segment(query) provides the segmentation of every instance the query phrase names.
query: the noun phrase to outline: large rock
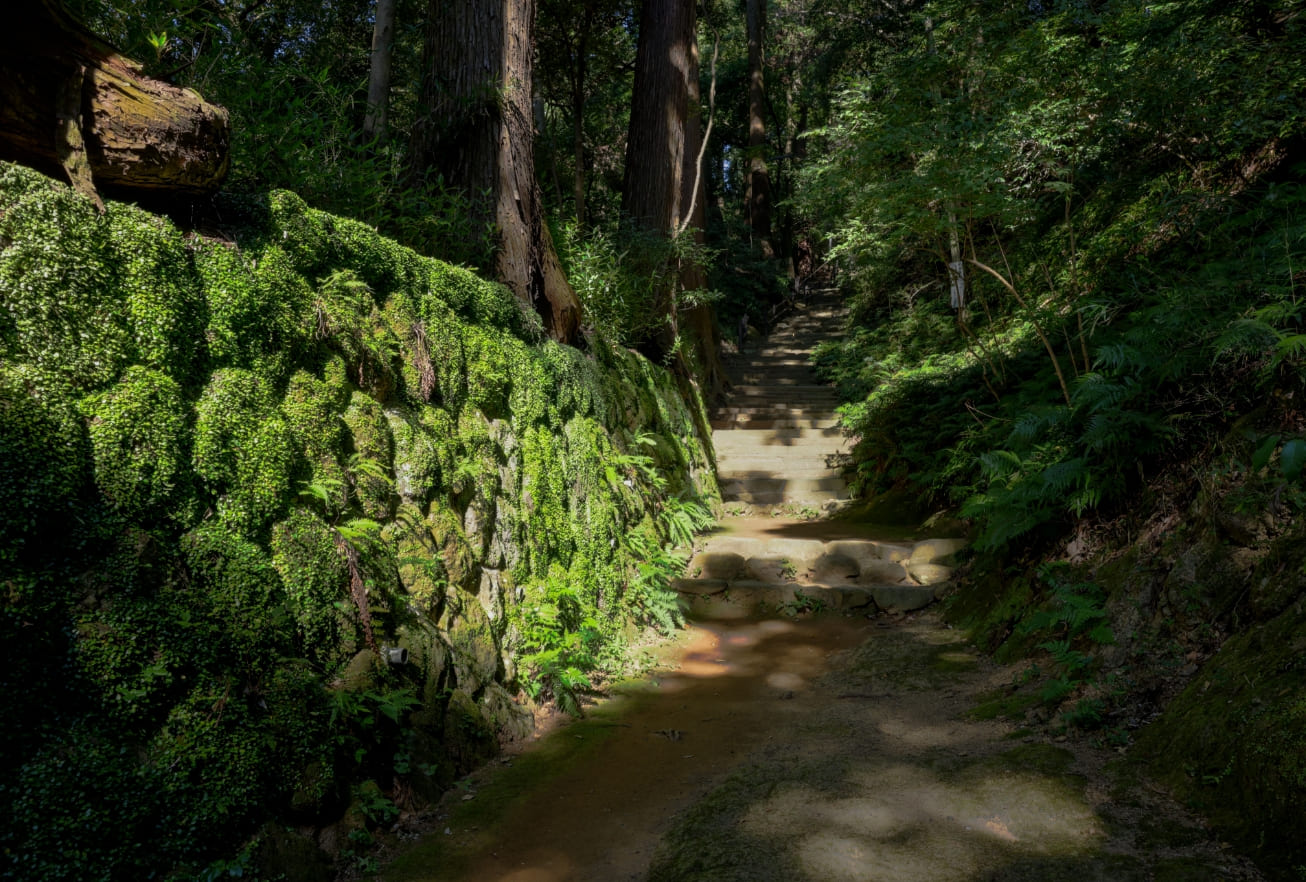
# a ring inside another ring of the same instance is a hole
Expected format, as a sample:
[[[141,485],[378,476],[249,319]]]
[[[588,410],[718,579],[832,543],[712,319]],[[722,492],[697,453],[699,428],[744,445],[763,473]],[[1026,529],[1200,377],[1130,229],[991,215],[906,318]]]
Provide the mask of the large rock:
[[[861,569],[858,579],[859,584],[891,584],[903,582],[909,577],[907,571],[902,563],[888,560],[875,560],[866,562]]]
[[[452,659],[458,687],[472,694],[477,694],[487,685],[495,680],[500,667],[500,652],[492,623],[478,597],[460,591],[457,596],[456,609],[447,616],[446,632],[452,653]]]
[[[906,572],[911,579],[920,585],[936,585],[947,581],[952,577],[952,568],[939,564],[908,561],[905,566]]]
[[[695,555],[688,565],[688,573],[694,577],[710,580],[732,581],[740,577],[745,567],[745,559],[742,555],[732,552],[702,551]]]
[[[912,585],[880,585],[867,588],[879,608],[888,612],[900,613],[913,611],[926,607],[936,599],[933,587]]]
[[[855,581],[861,573],[862,568],[858,561],[850,556],[836,552],[827,552],[816,559],[812,569],[812,576],[815,581],[826,583],[846,583]]]
[[[910,553],[910,562],[923,564],[948,561],[968,545],[967,541],[960,539],[937,538],[917,542]]]

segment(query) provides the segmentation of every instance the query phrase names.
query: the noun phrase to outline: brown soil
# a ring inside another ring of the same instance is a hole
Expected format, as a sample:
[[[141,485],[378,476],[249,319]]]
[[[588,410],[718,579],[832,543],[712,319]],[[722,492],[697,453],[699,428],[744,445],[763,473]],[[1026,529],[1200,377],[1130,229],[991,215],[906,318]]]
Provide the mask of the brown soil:
[[[1199,824],[1145,786],[1134,771],[1108,763],[1117,756],[1077,739],[1053,744],[1008,722],[972,719],[968,712],[1014,675],[984,660],[932,614],[900,618],[784,618],[699,622],[680,637],[675,667],[627,689],[577,724],[560,729],[511,762],[480,773],[443,803],[434,831],[384,869],[382,879],[483,882],[799,880],[1145,880],[1260,879],[1255,870],[1210,841]]]

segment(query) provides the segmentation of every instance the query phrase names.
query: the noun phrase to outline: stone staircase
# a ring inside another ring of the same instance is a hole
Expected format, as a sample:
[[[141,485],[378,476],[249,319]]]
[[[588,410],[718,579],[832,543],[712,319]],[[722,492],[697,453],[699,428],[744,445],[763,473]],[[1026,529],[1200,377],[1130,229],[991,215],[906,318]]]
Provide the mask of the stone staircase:
[[[701,540],[684,577],[676,582],[676,588],[687,597],[692,612],[700,616],[723,617],[780,609],[792,611],[851,610],[905,612],[919,609],[935,601],[950,585],[954,555],[967,545],[966,540],[949,538],[894,542],[863,538],[786,538],[784,524],[768,524],[767,535],[752,535],[727,521],[723,532]]]
[[[808,302],[805,307],[781,322],[764,342],[747,344],[732,369],[735,385],[729,401],[712,414],[713,442],[717,454],[719,482],[728,511],[754,507],[813,508],[830,512],[846,499],[846,486],[839,469],[847,448],[834,411],[839,403],[834,389],[820,383],[808,359],[817,342],[841,336],[844,311],[833,292]]]
[[[712,423],[719,479],[728,516],[714,534],[700,537],[684,577],[675,583],[697,617],[726,618],[786,611],[793,613],[822,610],[911,611],[932,603],[949,587],[955,554],[968,543],[959,538],[922,538],[913,530],[891,530],[837,520],[810,520],[815,513],[834,514],[848,498],[840,467],[849,447],[834,414],[838,401],[833,388],[820,384],[808,359],[817,342],[841,337],[844,311],[833,291],[815,298],[775,328],[765,341],[751,343],[734,363],[734,391],[729,403],[713,412]]]

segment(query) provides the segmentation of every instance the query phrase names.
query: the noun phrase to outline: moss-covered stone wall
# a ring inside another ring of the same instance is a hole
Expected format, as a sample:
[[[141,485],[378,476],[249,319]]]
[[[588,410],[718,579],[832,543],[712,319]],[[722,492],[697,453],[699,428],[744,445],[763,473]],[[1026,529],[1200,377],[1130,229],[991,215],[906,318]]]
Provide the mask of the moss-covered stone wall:
[[[3,874],[30,880],[184,878],[253,867],[274,851],[301,867],[319,861],[318,845],[345,856],[364,853],[372,830],[402,807],[436,794],[505,739],[531,730],[531,700],[573,700],[594,670],[615,667],[634,628],[675,618],[667,511],[718,500],[699,400],[686,401],[670,373],[595,336],[584,351],[548,342],[505,288],[398,246],[362,224],[317,212],[288,192],[224,209],[234,224],[217,236],[184,235],[168,220],[113,202],[103,216],[71,190],[16,166],[0,165],[0,636],[9,653],[0,678],[8,719],[0,743]],[[315,831],[316,843],[285,841],[284,824]]]

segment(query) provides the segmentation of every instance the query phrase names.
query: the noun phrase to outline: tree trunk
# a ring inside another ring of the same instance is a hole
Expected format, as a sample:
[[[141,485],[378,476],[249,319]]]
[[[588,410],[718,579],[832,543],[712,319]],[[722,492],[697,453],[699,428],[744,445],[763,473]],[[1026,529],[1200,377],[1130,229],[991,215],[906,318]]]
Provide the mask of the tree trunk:
[[[572,74],[573,156],[574,169],[573,189],[576,223],[583,226],[586,216],[586,183],[585,166],[584,115],[586,100],[585,84],[587,75],[588,39],[594,16],[593,3],[586,3],[583,23],[578,32],[575,58],[572,68]]]
[[[700,81],[700,58],[697,43],[691,46],[688,82],[688,102],[681,201],[686,207],[693,206],[688,222],[695,243],[701,246],[705,241],[707,187],[706,155],[699,163],[704,134]],[[693,345],[697,373],[710,405],[723,398],[729,384],[720,358],[720,335],[713,311],[707,304],[700,304],[685,311],[682,324]],[[702,263],[691,261],[682,266],[680,284],[683,291],[694,291],[708,288],[708,280]]]
[[[396,0],[377,0],[376,7],[368,89],[368,107],[363,126],[365,132],[370,138],[385,138],[387,126],[387,111],[392,65]]]
[[[551,337],[564,343],[576,340],[582,309],[563,273],[545,221],[541,195],[534,171],[534,134],[531,109],[534,0],[429,0],[423,63],[422,111],[414,126],[411,156],[412,170],[418,178],[433,168],[450,184],[463,188],[473,202],[473,224],[493,223],[498,228],[499,244],[495,259],[495,274],[523,301],[539,312]]]
[[[209,195],[218,188],[229,170],[230,124],[225,110],[204,100],[198,93],[145,77],[139,64],[122,56],[73,19],[56,0],[26,0],[10,10],[0,37],[0,159],[15,160],[55,177],[68,179],[75,187],[98,201],[98,189],[115,196],[140,199]]]
[[[766,160],[766,134],[763,110],[765,99],[763,75],[763,42],[765,26],[765,0],[747,0],[746,17],[749,75],[749,136],[748,140],[749,172],[746,198],[749,224],[755,242],[767,258],[774,256],[771,240],[771,204],[770,183]]]
[[[691,60],[694,49],[696,16],[694,0],[644,0],[641,13],[623,191],[623,209],[638,228],[670,238],[681,221],[686,159],[685,126],[688,115]],[[660,325],[645,347],[650,356],[660,360],[674,351],[678,328],[674,292],[670,287],[656,292],[652,310]]]

